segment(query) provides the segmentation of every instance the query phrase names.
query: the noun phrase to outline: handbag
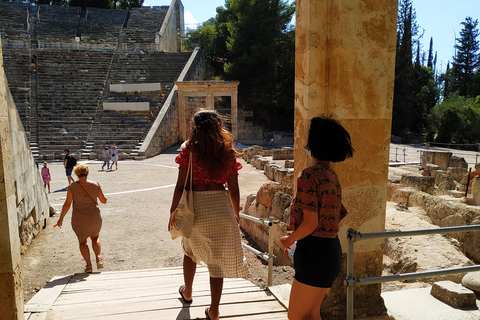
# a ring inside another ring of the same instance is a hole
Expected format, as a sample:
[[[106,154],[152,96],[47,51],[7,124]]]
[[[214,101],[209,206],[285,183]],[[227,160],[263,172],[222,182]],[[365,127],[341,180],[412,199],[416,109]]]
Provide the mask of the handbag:
[[[170,232],[172,239],[176,239],[177,237],[181,236],[188,239],[191,235],[193,226],[194,218],[193,194],[192,189],[193,172],[192,165],[192,153],[190,152],[189,162],[189,166],[187,172],[183,189],[182,195],[177,206],[174,211],[170,215]],[[189,190],[186,190],[187,182],[190,178],[190,186]]]

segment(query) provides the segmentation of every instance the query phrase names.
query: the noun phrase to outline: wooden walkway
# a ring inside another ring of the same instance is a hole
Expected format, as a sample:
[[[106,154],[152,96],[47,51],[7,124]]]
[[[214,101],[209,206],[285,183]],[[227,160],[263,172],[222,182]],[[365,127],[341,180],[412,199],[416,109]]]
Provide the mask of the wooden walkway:
[[[183,282],[182,267],[160,269],[107,272],[88,274],[83,273],[62,277],[55,277],[40,290],[25,306],[25,319],[31,320],[54,319],[133,319],[137,320],[150,319],[170,320],[191,319],[206,319],[204,311],[210,302],[209,276],[206,268],[197,268],[194,284],[194,296],[192,305],[183,305],[178,292],[178,288]],[[231,320],[287,320],[287,312],[285,306],[288,302],[288,296],[290,289],[290,285],[283,285],[264,290],[244,279],[225,279],[220,309],[221,317]]]

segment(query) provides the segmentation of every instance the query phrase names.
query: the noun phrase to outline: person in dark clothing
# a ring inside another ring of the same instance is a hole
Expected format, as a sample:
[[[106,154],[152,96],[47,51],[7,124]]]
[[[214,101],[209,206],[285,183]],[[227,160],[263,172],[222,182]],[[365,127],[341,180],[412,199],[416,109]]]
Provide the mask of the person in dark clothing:
[[[76,158],[72,155],[70,154],[68,149],[65,149],[64,152],[65,156],[64,161],[64,165],[68,182],[69,185],[74,182],[75,182],[72,176],[72,171],[76,164]]]

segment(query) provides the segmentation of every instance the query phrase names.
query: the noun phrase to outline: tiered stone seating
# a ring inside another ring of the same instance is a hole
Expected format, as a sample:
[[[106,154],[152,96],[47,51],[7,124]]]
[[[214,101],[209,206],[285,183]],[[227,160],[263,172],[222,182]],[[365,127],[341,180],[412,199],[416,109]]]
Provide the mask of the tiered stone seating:
[[[2,48],[4,64],[4,68],[8,83],[11,92],[17,107],[20,117],[24,119],[28,116],[31,116],[30,111],[26,109],[30,107],[31,98],[30,55],[28,50],[24,48],[7,48]],[[29,130],[28,126],[24,122],[25,130]]]
[[[141,142],[151,126],[152,121],[159,111],[174,84],[190,56],[190,53],[134,52],[116,53],[112,66],[110,79],[107,83],[105,98],[105,102],[150,102],[150,112],[129,112],[105,111],[98,115],[89,140],[93,143],[92,148],[98,152],[106,146],[116,144],[120,154],[131,154],[137,146]],[[161,83],[163,92],[139,92],[133,93],[109,92],[109,85],[121,83],[131,84],[146,83]]]
[[[79,7],[73,7],[49,5],[40,5],[38,8],[38,17],[36,35],[37,33],[37,40],[43,42],[75,42],[75,38],[76,36],[80,18],[81,8]]]
[[[103,42],[116,42],[118,36],[122,30],[128,14],[128,11],[124,10],[114,10],[93,8],[89,7],[86,12],[85,22],[81,34],[82,41]]]
[[[165,5],[161,7],[151,7],[133,8],[130,15],[127,26],[124,31],[125,35],[125,42],[130,43],[155,43],[155,34],[159,31],[161,27],[168,9]]]
[[[27,23],[27,13],[30,7],[30,4],[18,3],[8,3],[0,1],[0,35],[3,40],[11,40],[28,39],[29,35]]]
[[[32,5],[0,1],[0,31],[4,41],[9,41],[3,48],[6,75],[15,101],[26,130],[34,130],[32,145],[37,141],[40,159],[62,158],[64,148],[68,148],[71,152],[88,154],[94,144],[98,150],[116,143],[121,155],[129,157],[142,141],[170,91],[189,58],[191,53],[167,53],[138,51],[134,52],[122,51],[122,46],[116,48],[117,43],[151,44],[155,42],[155,35],[160,29],[169,7],[135,8],[131,14],[123,10],[107,10],[88,8],[83,16],[80,7],[65,7],[45,5]],[[103,111],[103,102],[124,102],[129,101],[150,102],[150,111],[131,112]],[[162,91],[132,93],[110,92],[110,84],[162,83]],[[74,38],[81,34],[81,41],[77,47]]]
[[[41,154],[49,154],[67,148],[74,152],[79,152],[85,146],[93,122],[96,116],[97,109],[102,93],[112,57],[112,53],[106,53],[95,51],[75,51],[53,50],[38,51],[37,76],[39,85],[37,90],[38,104],[39,150]]]

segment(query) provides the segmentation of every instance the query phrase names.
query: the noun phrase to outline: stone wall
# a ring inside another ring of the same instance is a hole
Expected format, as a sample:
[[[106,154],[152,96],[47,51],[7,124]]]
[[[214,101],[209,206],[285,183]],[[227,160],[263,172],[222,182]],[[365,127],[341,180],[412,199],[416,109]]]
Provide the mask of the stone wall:
[[[0,41],[0,313],[4,319],[23,319],[23,292],[21,282],[20,264],[21,260],[20,255],[20,241],[18,220],[16,206],[15,181],[13,171],[12,145],[10,135],[10,122],[9,115],[10,101],[7,97],[8,86],[7,85],[3,67],[2,50],[2,46]]]
[[[13,169],[15,185],[16,203],[16,208],[21,244],[21,251],[24,252],[33,239],[45,225],[46,221],[49,215],[49,206],[42,178],[38,166],[35,162],[20,118],[17,111],[12,97],[7,89],[7,103],[10,135],[11,151],[13,162]]]
[[[138,159],[147,158],[159,154],[164,150],[176,144],[180,141],[179,122],[179,115],[177,97],[177,85],[171,91],[160,112],[148,133],[138,153]],[[196,48],[178,79],[178,81],[195,80],[202,80],[205,76],[205,62],[202,51],[198,48]]]
[[[181,38],[184,37],[184,8],[182,3],[178,0],[172,0],[171,4],[164,20],[161,28],[159,32],[160,40],[160,50],[167,52],[181,52]]]

